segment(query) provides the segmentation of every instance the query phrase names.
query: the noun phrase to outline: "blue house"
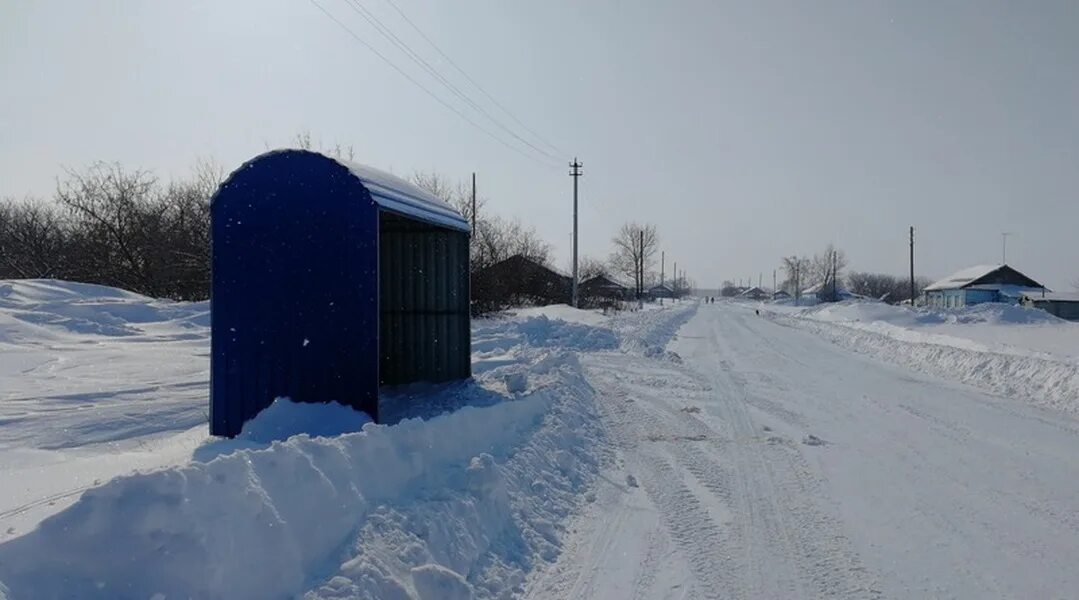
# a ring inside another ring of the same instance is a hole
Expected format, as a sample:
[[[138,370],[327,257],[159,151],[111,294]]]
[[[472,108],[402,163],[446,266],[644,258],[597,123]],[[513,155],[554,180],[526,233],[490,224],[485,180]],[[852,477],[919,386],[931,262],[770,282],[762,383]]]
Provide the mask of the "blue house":
[[[1016,304],[1025,293],[1048,291],[1043,285],[1008,265],[980,265],[961,270],[926,287],[925,292],[926,305],[936,307],[953,308],[989,302],[999,302]]]
[[[380,386],[459,379],[470,377],[469,224],[458,211],[409,182],[374,169],[303,150],[281,150],[263,154],[242,165],[220,186],[211,203],[212,241],[210,426],[213,435],[235,436],[245,422],[279,397],[314,403],[335,401],[366,412],[378,421]]]

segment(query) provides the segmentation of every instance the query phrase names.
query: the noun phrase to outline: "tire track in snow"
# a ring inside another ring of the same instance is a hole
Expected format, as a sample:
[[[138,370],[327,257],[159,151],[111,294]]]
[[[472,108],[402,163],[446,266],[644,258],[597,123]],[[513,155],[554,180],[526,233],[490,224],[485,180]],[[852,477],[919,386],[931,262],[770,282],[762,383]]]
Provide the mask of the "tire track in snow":
[[[681,553],[696,580],[697,588],[693,597],[710,598],[744,597],[743,586],[737,578],[739,571],[731,560],[733,545],[730,541],[730,527],[717,523],[701,500],[677,474],[681,471],[659,451],[663,444],[648,441],[649,432],[654,432],[664,419],[653,410],[644,409],[645,400],[633,398],[625,384],[641,377],[640,372],[611,365],[598,364],[588,361],[595,367],[592,372],[603,390],[600,406],[608,421],[624,444],[624,456],[627,466],[655,506],[674,543]],[[697,421],[703,428],[670,432],[691,436],[705,430],[715,435],[714,431]],[[609,356],[617,362],[631,362],[622,357]],[[654,563],[656,557],[645,557]],[[636,588],[642,590],[642,580]]]
[[[820,509],[814,499],[823,494],[822,486],[813,474],[798,448],[790,443],[772,443],[753,448],[740,444],[732,445],[737,458],[739,492],[748,508],[747,532],[765,532],[764,544],[787,559],[784,563],[793,563],[801,577],[788,583],[787,591],[796,596],[867,598],[880,597],[874,578],[867,572],[842,531],[841,524]],[[727,392],[717,402],[730,426],[732,438],[747,438],[756,434],[756,428],[748,414],[744,381],[736,376],[734,364],[724,359],[725,368],[714,371],[714,389]],[[735,350],[726,346],[724,333],[713,324],[710,340],[719,357],[734,356]],[[769,557],[762,555],[750,559],[771,562]],[[811,584],[811,590],[803,589],[802,582]],[[758,549],[746,545],[750,554]]]
[[[96,482],[95,484],[83,486],[42,497],[9,509],[0,511],[0,521],[22,514],[38,507],[81,494],[87,490],[98,485]]]

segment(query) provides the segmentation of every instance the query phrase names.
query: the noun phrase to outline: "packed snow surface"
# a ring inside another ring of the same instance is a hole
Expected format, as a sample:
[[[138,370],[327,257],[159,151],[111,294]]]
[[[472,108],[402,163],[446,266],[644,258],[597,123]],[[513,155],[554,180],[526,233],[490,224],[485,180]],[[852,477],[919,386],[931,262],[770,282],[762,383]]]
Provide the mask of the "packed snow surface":
[[[553,306],[473,323],[473,380],[444,385],[415,385],[385,391],[386,425],[340,406],[295,404],[281,397],[232,441],[206,437],[206,305],[156,301],[113,290],[60,282],[0,282],[0,558],[0,598],[392,598],[396,599],[535,598],[764,598],[1065,597],[1079,587],[1079,524],[1079,421],[1068,412],[1076,403],[1073,356],[1064,351],[1069,324],[1003,306],[935,313],[859,303],[804,309],[686,301],[610,315]]]

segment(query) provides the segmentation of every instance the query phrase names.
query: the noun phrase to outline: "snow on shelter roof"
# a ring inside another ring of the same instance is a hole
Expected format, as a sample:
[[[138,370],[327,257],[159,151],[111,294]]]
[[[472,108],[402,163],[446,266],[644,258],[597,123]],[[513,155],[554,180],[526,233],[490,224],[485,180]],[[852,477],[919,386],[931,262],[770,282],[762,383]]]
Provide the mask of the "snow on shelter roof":
[[[470,224],[459,212],[450,205],[414,184],[396,176],[365,165],[338,159],[333,159],[350,170],[367,188],[375,202],[385,209],[454,229],[470,231]]]
[[[260,155],[250,160],[244,166],[277,153],[304,153],[317,155],[339,164],[349,170],[368,191],[373,201],[383,209],[426,222],[448,228],[467,232],[471,230],[469,223],[460,212],[445,202],[414,184],[398,176],[361,164],[333,157],[317,152],[298,149],[278,149]]]

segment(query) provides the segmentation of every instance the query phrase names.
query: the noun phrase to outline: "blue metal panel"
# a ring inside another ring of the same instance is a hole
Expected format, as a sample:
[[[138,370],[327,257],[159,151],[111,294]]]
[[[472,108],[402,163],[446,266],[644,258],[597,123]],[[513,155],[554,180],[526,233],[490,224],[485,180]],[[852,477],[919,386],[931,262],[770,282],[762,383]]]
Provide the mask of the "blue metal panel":
[[[377,419],[379,353],[378,348],[378,218],[376,205],[358,179],[341,164],[315,153],[289,151],[266,154],[244,165],[225,182],[213,200],[212,305],[211,434],[235,436],[245,422],[281,395],[303,402],[337,401],[368,412]]]
[[[1000,301],[999,295],[996,291],[990,290],[964,289],[965,295],[964,299],[965,305],[974,305],[989,302],[996,302]]]

